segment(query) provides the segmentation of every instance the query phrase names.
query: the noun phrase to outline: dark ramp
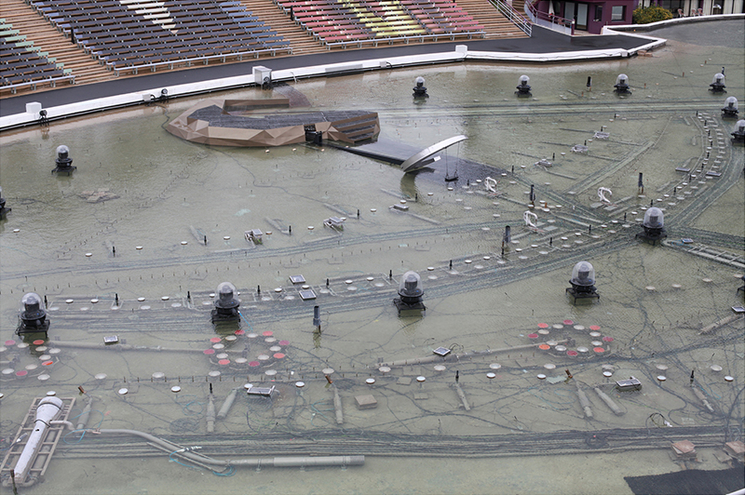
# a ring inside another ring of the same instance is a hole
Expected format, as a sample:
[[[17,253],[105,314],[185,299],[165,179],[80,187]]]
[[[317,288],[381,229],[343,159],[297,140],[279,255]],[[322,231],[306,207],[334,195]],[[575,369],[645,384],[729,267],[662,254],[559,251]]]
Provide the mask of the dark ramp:
[[[438,154],[441,160],[431,163],[422,169],[406,174],[410,176],[423,177],[429,181],[445,183],[447,178],[455,184],[475,184],[476,180],[490,176],[502,178],[500,174],[508,172],[498,164],[491,165],[460,158],[455,150],[448,152],[444,150]],[[412,145],[402,142],[379,138],[376,142],[353,146],[336,145],[329,142],[325,145],[351,153],[398,166],[410,157],[424,149],[426,145]]]
[[[687,470],[651,476],[625,477],[626,482],[635,495],[723,495],[741,489],[745,486],[745,472],[741,466],[732,469],[715,471],[697,470]]]

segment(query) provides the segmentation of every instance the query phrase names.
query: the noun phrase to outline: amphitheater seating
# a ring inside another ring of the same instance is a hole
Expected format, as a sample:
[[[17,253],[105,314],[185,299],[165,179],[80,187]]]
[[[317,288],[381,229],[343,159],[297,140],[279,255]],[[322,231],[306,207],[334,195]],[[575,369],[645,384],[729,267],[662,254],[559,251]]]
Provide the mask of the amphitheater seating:
[[[172,65],[181,62],[208,61],[212,58],[241,58],[245,55],[254,55],[281,50],[290,51],[289,43],[244,8],[239,1],[199,0],[39,0],[32,2],[34,8],[100,62],[117,71],[130,70],[134,72],[143,67],[150,67],[152,71],[160,64]]]
[[[72,76],[68,75],[61,65],[56,63],[54,59],[48,58],[46,53],[41,52],[15,30],[3,21],[0,24],[0,85],[13,89],[22,86],[33,86],[42,83],[54,85],[58,82],[66,80],[73,80]]]
[[[484,28],[452,0],[346,0],[339,2],[328,0],[299,1],[295,0],[275,0],[292,18],[316,38],[328,46],[351,43],[360,45],[364,42],[370,42],[376,45],[380,41],[436,39],[440,36],[447,36],[453,39],[457,36],[484,36]]]

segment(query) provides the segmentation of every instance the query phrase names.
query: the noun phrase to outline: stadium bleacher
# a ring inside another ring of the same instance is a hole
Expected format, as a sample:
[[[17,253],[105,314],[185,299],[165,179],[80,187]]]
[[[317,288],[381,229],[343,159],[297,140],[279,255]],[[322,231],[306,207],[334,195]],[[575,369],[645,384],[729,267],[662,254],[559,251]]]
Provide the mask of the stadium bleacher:
[[[39,0],[31,4],[61,31],[70,35],[75,42],[103,64],[115,71],[130,70],[136,73],[138,69],[149,68],[154,71],[160,64],[172,65],[177,62],[207,62],[215,57],[224,60],[230,57],[238,58],[281,50],[291,51],[289,43],[249,12],[237,1],[197,0],[167,0],[163,1],[131,0],[112,1],[106,0]]]

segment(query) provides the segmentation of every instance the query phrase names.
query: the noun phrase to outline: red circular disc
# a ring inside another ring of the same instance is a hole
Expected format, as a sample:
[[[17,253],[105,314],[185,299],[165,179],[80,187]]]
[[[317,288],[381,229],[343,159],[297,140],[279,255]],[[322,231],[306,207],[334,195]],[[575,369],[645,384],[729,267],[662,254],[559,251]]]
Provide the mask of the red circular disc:
[[[541,344],[540,346],[539,344],[539,349],[544,350],[549,350],[550,348],[551,347],[547,344]]]
[[[567,319],[562,322],[566,325],[572,325],[574,324],[573,320],[572,320]]]
[[[279,343],[280,346],[287,346],[291,343],[287,340],[280,340]]]
[[[54,362],[50,360],[48,361],[46,361],[41,364],[44,366],[50,366],[54,364]]]
[[[202,352],[206,355],[211,355],[215,353],[215,350],[213,349],[207,349]]]
[[[33,341],[33,345],[39,346],[44,344],[44,340],[40,339]]]
[[[269,337],[273,335],[273,332],[271,331],[266,331],[262,332],[262,335],[266,337]]]
[[[568,350],[567,353],[567,355],[573,357],[578,355],[578,352],[574,350]]]
[[[4,344],[7,346],[10,346],[15,345],[16,341],[14,340],[6,340]]]
[[[588,328],[592,331],[596,331],[600,330],[601,327],[597,325],[592,325]]]
[[[607,336],[606,336],[602,338],[603,341],[608,342],[612,342],[614,340],[613,337]]]
[[[28,371],[26,370],[20,370],[16,372],[16,376],[19,377],[25,377],[28,373]]]
[[[246,335],[245,334],[246,332],[244,330],[240,329],[234,332],[234,334],[238,336]]]
[[[534,333],[530,333],[532,334],[528,334],[528,337],[531,339],[536,339],[538,338],[538,334]]]
[[[593,350],[597,353],[601,353],[605,352],[605,349],[601,347],[594,347]]]
[[[214,343],[218,343],[221,342],[222,339],[219,337],[212,337],[214,338],[210,338],[210,342]]]
[[[260,363],[257,361],[251,361],[247,364],[251,367],[256,367],[260,366]]]
[[[222,359],[218,361],[218,364],[223,365],[227,365],[231,362],[230,361],[229,359]]]
[[[544,329],[549,327],[550,326],[546,323],[539,323],[538,326],[539,328]]]
[[[280,352],[278,352],[272,355],[276,359],[283,359],[285,356],[285,354]]]

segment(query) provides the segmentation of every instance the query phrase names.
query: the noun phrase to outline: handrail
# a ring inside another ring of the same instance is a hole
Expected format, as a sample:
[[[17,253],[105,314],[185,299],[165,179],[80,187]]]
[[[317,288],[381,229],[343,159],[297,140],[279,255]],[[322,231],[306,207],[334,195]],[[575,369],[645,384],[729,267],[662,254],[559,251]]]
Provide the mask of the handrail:
[[[530,20],[521,14],[509,4],[506,3],[501,0],[488,0],[501,13],[518,28],[525,33],[528,37],[532,37],[532,25]]]
[[[291,55],[293,51],[292,47],[287,46],[276,48],[228,53],[192,58],[177,59],[164,62],[158,62],[136,65],[128,65],[116,67],[115,63],[106,61],[105,59],[100,59],[106,66],[110,70],[116,73],[117,78],[122,71],[133,71],[134,74],[138,74],[138,71],[142,69],[149,69],[153,72],[157,71],[157,67],[163,67],[168,66],[171,70],[175,65],[186,64],[189,66],[193,63],[202,62],[206,65],[212,60],[222,59],[223,64],[227,58],[238,57],[239,61],[245,56],[252,56],[256,58],[263,54],[270,54],[275,57],[277,51],[282,51],[286,50]]]
[[[18,89],[28,86],[31,86],[32,90],[36,90],[37,85],[49,83],[52,87],[56,87],[56,83],[68,80],[71,80],[71,84],[75,84],[75,75],[66,75],[68,76],[53,77],[46,79],[14,84],[4,85],[0,86],[0,91],[10,89],[12,94],[16,93]]]
[[[530,0],[525,3],[525,9],[532,22],[556,31],[561,31],[574,36],[574,31],[575,25],[574,20],[565,18],[544,12],[539,11],[535,6],[540,0]]]
[[[485,33],[482,29],[475,31],[467,31],[436,34],[418,35],[391,37],[383,37],[335,42],[327,42],[322,38],[319,37],[320,40],[327,48],[340,47],[346,48],[350,45],[356,45],[359,49],[364,44],[371,44],[376,48],[379,42],[386,42],[390,44],[399,41],[404,41],[407,45],[411,41],[417,41],[423,43],[427,38],[435,42],[440,38],[449,38],[452,42],[456,37],[467,36],[469,40],[475,35],[485,37]]]

